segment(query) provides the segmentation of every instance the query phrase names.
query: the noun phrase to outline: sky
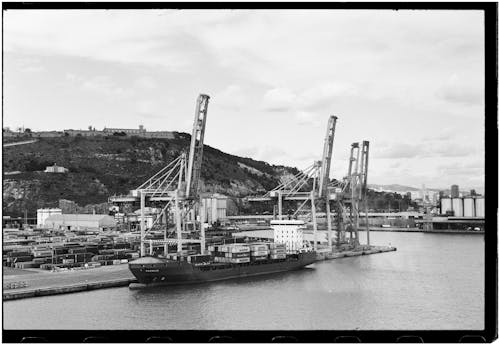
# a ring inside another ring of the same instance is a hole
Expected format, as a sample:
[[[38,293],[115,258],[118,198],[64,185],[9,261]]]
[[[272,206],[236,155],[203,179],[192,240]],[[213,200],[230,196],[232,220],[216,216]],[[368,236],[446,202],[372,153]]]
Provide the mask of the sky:
[[[3,125],[13,129],[23,126],[36,130],[86,129],[89,125],[99,129],[106,127],[135,128],[142,124],[146,129],[191,132],[197,95],[201,93],[210,95],[204,143],[228,153],[304,169],[321,158],[329,115],[338,116],[334,143],[331,177],[346,176],[351,143],[370,140],[370,153],[368,182],[374,184],[402,184],[416,187],[446,188],[455,183],[464,188],[484,188],[484,19],[482,11],[406,10],[141,10],[6,10],[4,14]]]

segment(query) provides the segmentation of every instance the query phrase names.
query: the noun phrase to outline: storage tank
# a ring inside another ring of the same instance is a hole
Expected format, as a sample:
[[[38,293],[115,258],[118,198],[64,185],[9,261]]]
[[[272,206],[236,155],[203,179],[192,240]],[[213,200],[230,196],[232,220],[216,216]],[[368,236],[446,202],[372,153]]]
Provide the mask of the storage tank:
[[[476,217],[479,217],[484,218],[485,216],[485,207],[484,198],[476,198],[475,202],[476,206]]]
[[[453,198],[452,201],[452,205],[455,217],[462,217],[464,216],[463,207],[463,199],[461,198]]]
[[[449,198],[442,198],[441,201],[441,214],[445,214],[448,211],[452,211],[452,206],[451,199]]]
[[[475,217],[475,207],[474,198],[464,198],[464,217]]]

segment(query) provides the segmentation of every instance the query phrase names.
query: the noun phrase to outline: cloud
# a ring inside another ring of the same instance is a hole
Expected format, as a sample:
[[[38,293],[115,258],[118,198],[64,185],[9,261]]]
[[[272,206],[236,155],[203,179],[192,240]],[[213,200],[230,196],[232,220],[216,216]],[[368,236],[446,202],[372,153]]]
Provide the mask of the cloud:
[[[478,152],[477,146],[469,146],[458,143],[454,141],[449,141],[447,142],[441,142],[437,143],[430,142],[408,143],[392,143],[385,145],[378,145],[374,151],[373,156],[379,158],[389,158],[393,159],[402,158],[416,158],[439,157],[445,158],[446,157],[466,157]]]
[[[157,84],[155,80],[150,76],[143,76],[139,78],[138,78],[135,83],[136,86],[141,89],[155,89],[157,86]]]
[[[436,92],[436,96],[440,99],[450,103],[454,103],[460,105],[473,106],[478,105],[482,105],[484,102],[484,97],[482,88],[477,89],[477,86],[471,85],[461,80],[458,76],[459,75],[453,74],[446,84],[439,88]]]
[[[380,147],[376,152],[375,156],[379,158],[414,158],[422,154],[422,145],[414,144],[398,143],[394,143],[387,147]]]
[[[219,93],[213,94],[213,101],[216,101],[220,106],[224,108],[235,109],[239,109],[246,104],[246,97],[242,87],[239,85],[231,84]]]
[[[296,94],[287,88],[274,88],[269,90],[264,94],[263,101],[264,109],[274,112],[283,112],[290,111],[294,106],[294,102],[296,98]]]
[[[338,97],[352,96],[357,94],[358,91],[354,85],[349,83],[335,82],[331,81],[319,84],[311,88],[305,90],[299,95],[298,100],[299,106],[303,108],[312,108],[321,107],[327,105],[332,105]]]
[[[107,96],[122,96],[127,93],[125,89],[119,86],[108,76],[96,76],[86,80],[82,83],[82,88],[91,91],[103,94]]]

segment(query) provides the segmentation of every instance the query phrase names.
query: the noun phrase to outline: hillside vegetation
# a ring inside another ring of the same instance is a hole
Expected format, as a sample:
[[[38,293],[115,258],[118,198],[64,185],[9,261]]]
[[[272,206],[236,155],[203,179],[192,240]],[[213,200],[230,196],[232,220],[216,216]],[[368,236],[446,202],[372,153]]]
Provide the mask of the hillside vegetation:
[[[180,132],[175,139],[149,139],[134,137],[70,137],[42,138],[36,143],[3,148],[3,209],[4,215],[20,216],[26,209],[31,216],[41,207],[57,207],[59,199],[73,200],[80,206],[105,203],[111,195],[128,193],[129,189],[134,189],[170,162],[190,145],[190,135]],[[271,165],[261,161],[231,155],[205,145],[201,178],[201,190],[207,192],[217,192],[236,197],[243,197],[248,195],[262,193],[275,187],[283,174],[295,174],[298,170],[288,167]],[[55,164],[70,169],[66,174],[43,173],[46,167]]]

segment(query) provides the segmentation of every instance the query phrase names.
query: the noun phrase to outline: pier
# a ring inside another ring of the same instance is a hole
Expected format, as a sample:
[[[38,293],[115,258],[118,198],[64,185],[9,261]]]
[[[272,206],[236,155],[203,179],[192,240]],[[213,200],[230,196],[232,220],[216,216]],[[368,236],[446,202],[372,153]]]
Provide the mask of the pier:
[[[128,269],[128,265],[122,265],[108,266],[84,270],[65,271],[57,272],[43,271],[37,272],[33,270],[31,274],[25,271],[21,274],[4,275],[3,301],[25,298],[70,293],[113,287],[128,286],[128,284],[136,281],[132,274]]]
[[[386,246],[377,246],[369,245],[371,246],[365,245],[367,246],[361,246],[354,250],[333,251],[329,251],[327,248],[323,249],[318,249],[317,256],[317,261],[326,260],[338,259],[340,258],[358,256],[374,254],[395,251],[397,250],[396,247]]]

